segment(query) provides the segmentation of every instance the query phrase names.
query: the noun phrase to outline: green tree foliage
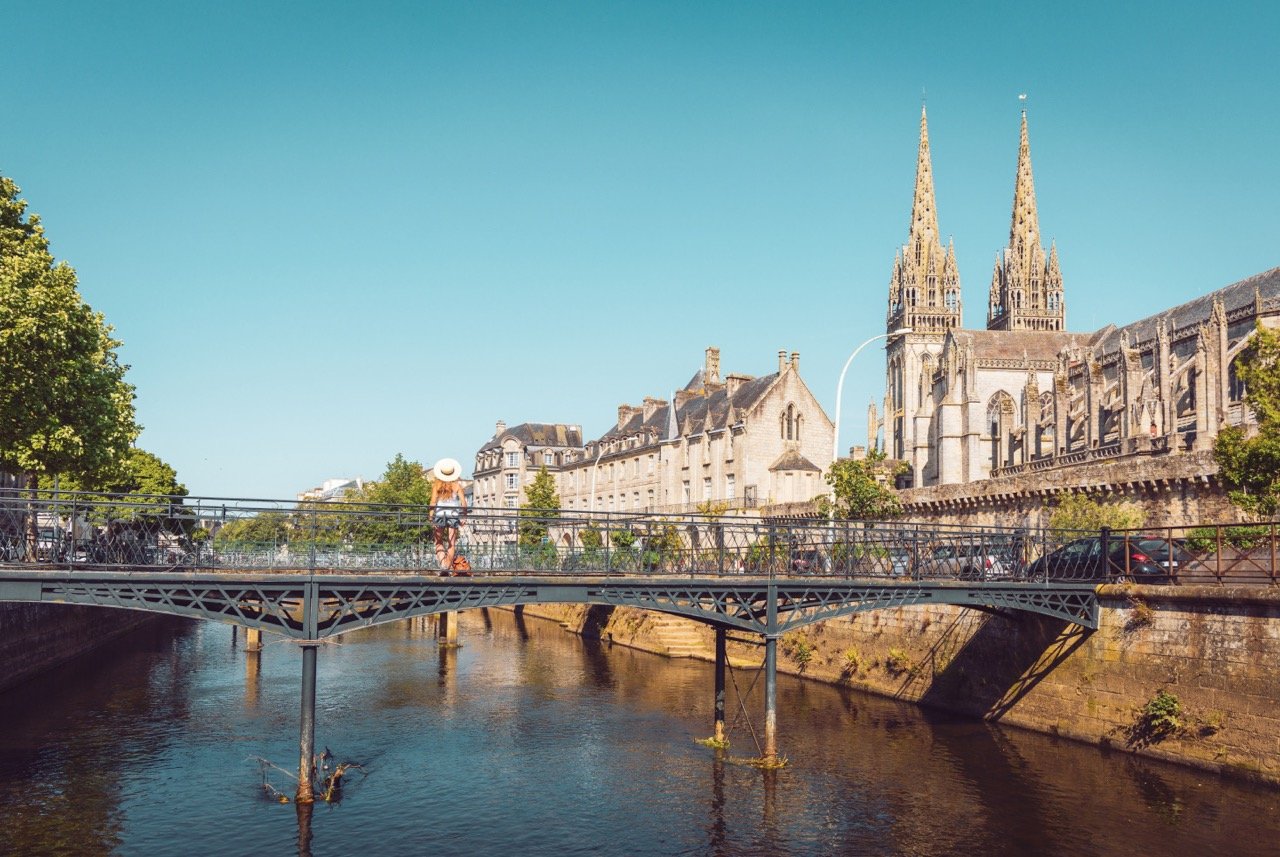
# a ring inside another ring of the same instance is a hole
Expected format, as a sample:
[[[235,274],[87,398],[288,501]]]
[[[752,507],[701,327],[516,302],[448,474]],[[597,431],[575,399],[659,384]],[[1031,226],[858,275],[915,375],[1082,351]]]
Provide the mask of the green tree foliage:
[[[887,520],[901,515],[901,505],[896,493],[881,482],[877,477],[887,475],[883,462],[885,458],[884,453],[872,452],[863,460],[841,459],[835,462],[825,476],[826,482],[834,488],[835,500],[835,518],[862,520]],[[816,500],[822,514],[830,514],[830,497],[823,495]]]
[[[1052,530],[1097,532],[1104,527],[1115,529],[1135,529],[1143,526],[1145,518],[1140,508],[1132,504],[1123,502],[1105,504],[1082,494],[1071,494],[1061,499],[1051,513],[1048,526]]]
[[[215,543],[222,545],[248,545],[283,544],[288,541],[289,521],[286,513],[273,511],[231,521],[219,528],[215,535]]]
[[[127,367],[118,362],[112,328],[84,302],[78,291],[75,271],[65,262],[55,263],[38,216],[28,214],[15,182],[0,175],[0,367],[0,467],[26,475],[32,488],[53,475],[93,477],[119,465],[140,430],[134,419],[133,388],[123,380]]]
[[[393,460],[388,463],[384,472],[377,481],[366,483],[361,490],[352,499],[375,504],[425,505],[430,502],[432,485],[425,468],[420,462],[406,459],[402,453],[397,453]]]
[[[431,497],[432,483],[424,466],[419,461],[406,459],[402,453],[397,453],[378,480],[364,484],[360,490],[348,494],[346,503],[342,505],[342,518],[334,528],[341,531],[346,541],[359,544],[404,545],[430,539],[430,522],[427,509]],[[320,503],[315,514],[336,515],[335,507]],[[385,508],[389,506],[409,508]]]
[[[532,482],[525,488],[526,500],[519,508],[518,540],[521,546],[531,546],[543,543],[547,538],[549,531],[549,521],[559,518],[560,501],[553,479],[544,466],[539,471]]]
[[[1273,518],[1280,509],[1280,333],[1266,329],[1259,324],[1252,340],[1237,360],[1237,377],[1246,389],[1244,400],[1258,421],[1258,433],[1251,438],[1239,427],[1229,426],[1222,429],[1215,440],[1214,456],[1229,497],[1240,508],[1258,517]]]

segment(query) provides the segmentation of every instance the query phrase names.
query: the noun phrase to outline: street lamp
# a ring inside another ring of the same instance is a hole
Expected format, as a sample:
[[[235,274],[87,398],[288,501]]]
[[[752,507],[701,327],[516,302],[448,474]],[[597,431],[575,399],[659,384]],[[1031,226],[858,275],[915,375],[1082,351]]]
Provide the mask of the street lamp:
[[[876,335],[868,339],[857,346],[846,361],[839,376],[837,386],[834,422],[832,467],[839,458],[840,444],[840,422],[842,389],[846,374],[851,364],[861,350],[874,341],[911,333],[913,328],[907,327],[902,327],[892,331]],[[835,517],[835,485],[832,483],[829,500],[829,516],[833,521]]]

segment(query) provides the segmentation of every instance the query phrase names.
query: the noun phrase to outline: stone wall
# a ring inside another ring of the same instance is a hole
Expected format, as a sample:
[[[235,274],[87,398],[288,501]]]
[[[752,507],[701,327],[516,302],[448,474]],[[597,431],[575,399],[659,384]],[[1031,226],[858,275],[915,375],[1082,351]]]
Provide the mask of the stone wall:
[[[1156,457],[1136,456],[966,483],[903,490],[900,495],[908,520],[935,523],[1039,527],[1046,525],[1055,499],[1065,494],[1085,493],[1105,503],[1131,503],[1144,511],[1147,527],[1186,526],[1207,523],[1234,523],[1246,520],[1239,510],[1231,504],[1217,478],[1217,466],[1209,451]]]
[[[995,615],[952,606],[924,605],[862,613],[792,632],[780,643],[779,670],[942,709],[1182,763],[1280,784],[1280,689],[1280,594],[1251,589],[1132,586],[1101,588],[1101,627],[1092,633],[1058,620],[1022,613]],[[574,605],[527,607],[527,614],[554,619],[570,630],[651,651],[663,651],[651,632],[652,618],[643,611]],[[1177,727],[1166,730],[1143,711],[1163,691],[1178,701]],[[763,657],[762,647],[730,643],[730,658],[736,666],[755,666]],[[711,658],[714,634],[709,626],[688,622],[705,643],[701,657]]]
[[[0,689],[10,688],[41,672],[93,649],[105,642],[150,620],[154,614],[107,608],[38,604],[0,604]]]

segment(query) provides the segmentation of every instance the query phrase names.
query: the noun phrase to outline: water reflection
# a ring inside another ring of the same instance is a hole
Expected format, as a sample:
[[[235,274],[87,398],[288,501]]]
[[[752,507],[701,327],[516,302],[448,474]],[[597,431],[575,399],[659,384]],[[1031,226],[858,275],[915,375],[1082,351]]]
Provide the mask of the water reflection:
[[[269,639],[266,655],[228,646],[231,629],[212,625],[157,625],[96,657],[23,686],[0,701],[0,841],[28,853],[186,855],[192,842],[218,842],[223,853],[345,854],[355,841],[371,854],[419,853],[429,844],[448,854],[934,854],[1053,855],[1268,853],[1279,831],[1277,793],[1028,733],[928,713],[904,704],[783,677],[779,684],[780,743],[790,767],[764,772],[733,761],[754,754],[751,732],[763,708],[753,670],[737,670],[728,688],[733,748],[723,753],[694,744],[711,729],[714,706],[711,664],[665,659],[568,635],[558,625],[505,611],[463,613],[459,648],[440,647],[439,622],[427,618],[358,632],[320,651],[317,743],[364,764],[369,776],[352,782],[342,804],[292,809],[260,800],[257,756],[291,767],[296,759],[300,666],[295,647]]]

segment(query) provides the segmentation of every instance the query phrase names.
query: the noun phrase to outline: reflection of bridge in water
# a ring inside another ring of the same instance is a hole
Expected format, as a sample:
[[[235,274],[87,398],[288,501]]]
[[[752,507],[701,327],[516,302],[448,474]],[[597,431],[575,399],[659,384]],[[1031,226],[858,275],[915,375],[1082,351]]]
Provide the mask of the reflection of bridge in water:
[[[245,501],[154,498],[152,502],[113,502],[81,495],[42,500],[7,499],[8,545],[0,573],[0,601],[104,606],[215,620],[294,639],[303,649],[300,800],[311,800],[317,644],[349,631],[418,616],[451,616],[464,609],[560,603],[633,607],[691,618],[715,628],[715,735],[724,735],[726,632],[731,629],[761,635],[764,643],[764,764],[777,762],[776,668],[777,642],[788,631],[855,612],[920,604],[950,604],[1009,615],[1038,612],[1094,630],[1099,612],[1092,582],[1025,579],[1030,562],[1048,548],[1026,531],[918,527],[913,525],[701,516],[588,515],[578,512],[473,511],[464,527],[464,551],[473,565],[472,577],[444,577],[437,571],[429,509],[346,504],[291,506]]]

